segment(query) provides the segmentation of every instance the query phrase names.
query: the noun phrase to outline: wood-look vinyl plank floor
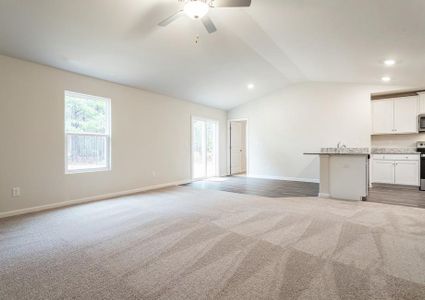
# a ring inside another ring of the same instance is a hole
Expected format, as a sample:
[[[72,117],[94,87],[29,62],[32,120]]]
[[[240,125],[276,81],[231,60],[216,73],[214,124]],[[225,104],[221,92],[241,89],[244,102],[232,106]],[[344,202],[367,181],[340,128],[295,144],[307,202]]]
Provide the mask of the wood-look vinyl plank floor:
[[[418,207],[425,208],[425,191],[421,191],[416,187],[408,186],[396,185],[374,184],[372,188],[369,189],[369,193],[367,201],[372,202],[384,203],[398,205]]]
[[[200,189],[225,191],[234,193],[255,195],[274,198],[285,197],[314,197],[318,196],[319,188],[319,184],[315,183],[302,182],[278,180],[269,179],[253,178],[242,176],[230,176],[197,181],[186,185],[195,188]],[[369,191],[367,201],[370,202],[384,203],[389,204],[425,208],[425,191],[420,191],[417,187],[394,185],[375,184]]]
[[[248,194],[274,198],[281,197],[313,197],[318,196],[319,188],[319,184],[315,183],[290,181],[256,178],[252,178],[241,176],[229,176],[218,178],[209,179],[193,182],[186,185],[195,188],[217,190],[244,194]]]

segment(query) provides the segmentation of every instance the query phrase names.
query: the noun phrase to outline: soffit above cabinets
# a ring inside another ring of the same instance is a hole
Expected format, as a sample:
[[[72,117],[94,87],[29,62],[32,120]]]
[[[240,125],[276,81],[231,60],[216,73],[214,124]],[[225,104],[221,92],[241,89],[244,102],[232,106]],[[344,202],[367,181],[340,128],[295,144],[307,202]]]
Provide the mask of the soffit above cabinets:
[[[425,93],[425,90],[421,90],[404,91],[400,92],[396,92],[386,93],[376,94],[372,95],[371,100],[377,100],[388,99],[404,97],[418,96],[419,95]]]

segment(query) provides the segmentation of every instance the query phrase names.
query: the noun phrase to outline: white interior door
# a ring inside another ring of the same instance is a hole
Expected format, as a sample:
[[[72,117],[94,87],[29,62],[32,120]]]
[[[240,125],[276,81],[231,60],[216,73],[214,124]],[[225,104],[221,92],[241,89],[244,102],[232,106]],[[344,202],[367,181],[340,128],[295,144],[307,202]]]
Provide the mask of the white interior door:
[[[218,175],[218,125],[217,121],[198,118],[193,118],[192,123],[192,179],[199,179],[216,176]]]
[[[230,144],[231,160],[231,174],[237,174],[242,172],[243,171],[242,162],[243,148],[242,141],[242,126],[243,126],[241,122],[232,122],[230,123],[231,127],[231,137],[230,141],[231,145]]]

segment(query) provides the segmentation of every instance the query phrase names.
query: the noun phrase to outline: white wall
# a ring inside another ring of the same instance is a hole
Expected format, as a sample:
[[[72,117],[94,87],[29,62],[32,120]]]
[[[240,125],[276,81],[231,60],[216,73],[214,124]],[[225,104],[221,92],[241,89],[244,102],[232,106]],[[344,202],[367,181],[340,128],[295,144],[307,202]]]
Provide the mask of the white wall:
[[[304,156],[303,152],[319,151],[321,147],[335,147],[340,140],[349,147],[370,147],[371,141],[371,106],[370,101],[371,93],[392,90],[389,86],[371,86],[350,84],[328,83],[303,83],[289,86],[278,92],[263,98],[232,109],[229,113],[229,119],[248,118],[248,167],[250,176],[271,177],[317,181],[319,177],[319,159],[314,156]]]
[[[148,92],[115,84],[0,55],[0,213],[98,195],[123,191],[154,185],[191,179],[190,161],[191,115],[206,117],[219,120],[220,130],[220,174],[226,174],[226,131],[227,113],[222,111]],[[112,108],[112,171],[106,172],[64,175],[64,90],[68,90],[111,98]],[[20,187],[22,195],[18,198],[11,198],[11,187]],[[151,174],[156,171],[156,178]]]

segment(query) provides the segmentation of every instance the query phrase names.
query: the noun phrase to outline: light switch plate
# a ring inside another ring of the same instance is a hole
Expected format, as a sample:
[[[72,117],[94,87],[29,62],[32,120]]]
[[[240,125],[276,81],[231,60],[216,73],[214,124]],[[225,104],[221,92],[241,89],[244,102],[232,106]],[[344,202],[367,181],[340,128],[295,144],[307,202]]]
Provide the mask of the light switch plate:
[[[12,188],[12,197],[19,197],[21,193],[20,194],[20,189],[19,187],[16,187]]]

